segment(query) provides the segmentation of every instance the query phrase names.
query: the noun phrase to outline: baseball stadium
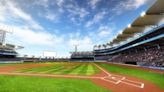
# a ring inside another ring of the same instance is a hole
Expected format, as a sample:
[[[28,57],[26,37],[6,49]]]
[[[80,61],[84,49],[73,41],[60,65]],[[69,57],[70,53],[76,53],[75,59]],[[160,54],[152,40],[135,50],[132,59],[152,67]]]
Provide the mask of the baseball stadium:
[[[141,2],[149,2],[143,13],[134,9],[132,10],[134,13],[128,13],[127,16],[121,15],[124,20],[130,20],[129,24],[125,23],[127,26],[123,25],[122,29],[111,37],[105,36],[99,36],[98,33],[95,33],[94,39],[100,39],[100,40],[96,40],[91,50],[87,50],[90,47],[84,46],[84,50],[80,48],[80,43],[71,45],[73,49],[69,51],[65,50],[65,48],[69,48],[69,46],[66,42],[60,46],[60,45],[56,48],[52,49],[43,49],[42,52],[42,56],[37,56],[33,55],[31,56],[27,53],[22,54],[23,50],[27,50],[29,52],[33,54],[37,51],[43,48],[39,45],[42,43],[49,44],[49,41],[43,42],[45,41],[41,39],[49,39],[50,33],[45,37],[42,36],[48,32],[41,33],[40,31],[33,31],[37,34],[42,34],[32,39],[33,34],[28,37],[31,43],[29,45],[26,38],[23,42],[23,40],[14,36],[14,35],[18,35],[21,37],[27,37],[28,33],[32,32],[27,27],[23,28],[28,31],[23,35],[20,34],[18,30],[20,25],[35,26],[31,29],[35,30],[35,27],[39,27],[34,25],[37,21],[32,20],[32,14],[30,18],[23,13],[23,8],[17,9],[18,4],[15,5],[16,1],[21,1],[22,7],[26,7],[28,0],[11,0],[0,0],[0,6],[2,6],[2,9],[0,9],[0,92],[164,92],[164,0],[123,0],[119,7],[124,6],[128,4],[122,5],[127,2],[131,4],[127,7],[132,7],[136,1]],[[90,5],[89,1],[93,1],[90,8],[91,10],[101,12],[97,9],[104,5],[104,6],[110,2],[114,5],[117,0],[90,0],[86,2],[83,2],[83,0],[79,0],[74,6],[67,5],[65,0],[54,0],[55,4],[56,4],[61,8],[60,12],[67,11],[63,9],[67,9],[75,9],[69,7],[77,7],[77,12],[74,12],[70,10],[71,14],[69,18],[74,14],[82,19],[89,14],[84,12],[85,6],[82,10],[84,15],[80,15],[81,10],[78,10],[79,6],[84,4]],[[64,57],[58,54],[60,48],[65,52],[70,54],[70,56]],[[93,25],[99,21],[94,20],[93,23],[89,22],[89,24],[84,28],[92,30],[92,28],[87,28]],[[56,23],[57,24],[52,26],[59,26],[60,28],[64,28],[62,24],[62,26],[57,25],[63,22],[66,24],[65,17],[64,20]],[[42,2],[43,7],[45,8],[53,6],[53,3],[51,3],[47,7],[45,2]],[[51,39],[50,43],[55,43],[52,47],[56,46],[61,43],[56,43],[55,41]],[[34,6],[40,5],[39,1],[36,3],[30,0]],[[34,49],[29,48],[36,46],[31,44],[33,40],[36,45],[39,40],[39,42]],[[31,10],[39,9],[40,12],[42,10],[40,6],[36,7]],[[28,12],[31,8],[30,4],[29,7],[24,11]],[[101,15],[108,16],[104,10]],[[107,40],[100,42],[99,41],[104,38],[107,38]],[[44,24],[48,22],[40,20],[38,20]],[[78,23],[76,23],[79,30],[81,28]],[[12,19],[8,16],[11,16],[17,20],[12,20]],[[16,28],[9,25],[18,25]],[[119,16],[116,14],[112,13],[112,16]],[[9,15],[12,10],[14,15]],[[127,22],[120,19],[119,23],[120,22]],[[50,26],[48,26],[46,30],[50,30]],[[48,19],[55,19],[49,16]],[[130,17],[135,13],[135,17]],[[40,16],[46,14],[47,13],[42,13]],[[97,16],[93,20],[97,18],[102,19]],[[78,20],[78,21],[84,22],[84,20]],[[104,19],[108,22],[111,20]],[[46,47],[51,48],[51,45]],[[38,12],[33,11],[34,14]],[[114,10],[119,9],[116,7]],[[105,2],[103,3],[97,3],[99,2]],[[8,12],[5,14],[2,12]],[[68,16],[65,13],[64,16]],[[71,26],[74,24],[68,24]],[[84,29],[82,32],[86,32]],[[64,39],[68,41],[70,39]],[[4,22],[5,18],[7,21]],[[26,22],[30,20],[31,22]],[[74,31],[76,28],[74,26]],[[150,5],[150,1],[152,1]],[[116,18],[112,18],[112,20]],[[23,20],[23,22],[19,21]],[[117,24],[115,27],[117,28]],[[81,35],[77,35],[78,37]],[[117,13],[120,14],[121,12]]]

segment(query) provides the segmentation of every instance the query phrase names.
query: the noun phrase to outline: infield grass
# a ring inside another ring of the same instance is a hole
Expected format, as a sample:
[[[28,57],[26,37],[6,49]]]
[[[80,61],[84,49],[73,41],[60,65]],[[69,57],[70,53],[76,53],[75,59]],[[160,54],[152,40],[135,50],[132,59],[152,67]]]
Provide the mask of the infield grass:
[[[135,69],[122,67],[118,66],[111,65],[102,63],[96,63],[99,65],[104,68],[110,72],[123,74],[131,76],[134,76],[139,78],[144,79],[156,84],[157,85],[161,88],[164,89],[164,74],[160,74],[152,72],[150,72],[142,70]]]
[[[108,90],[98,86],[90,81],[90,80],[73,79],[59,78],[49,78],[41,77],[23,76],[10,76],[0,75],[0,92],[112,92]]]

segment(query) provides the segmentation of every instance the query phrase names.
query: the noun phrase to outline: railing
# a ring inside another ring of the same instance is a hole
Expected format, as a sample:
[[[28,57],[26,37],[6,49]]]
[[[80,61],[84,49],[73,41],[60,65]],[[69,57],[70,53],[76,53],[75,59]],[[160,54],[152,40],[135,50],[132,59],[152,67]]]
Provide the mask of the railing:
[[[119,48],[122,46],[123,46],[130,43],[131,42],[132,42],[139,39],[140,38],[150,34],[153,32],[158,30],[164,27],[164,24],[163,24],[159,26],[147,32],[146,32],[143,34],[137,37],[132,40],[118,46],[114,48],[109,50],[110,49],[106,49],[94,50],[96,52],[101,52],[99,53],[103,52],[101,53],[106,52],[107,52],[118,49]]]
[[[104,53],[101,53],[101,55],[106,54],[111,54],[125,50],[138,46],[143,44],[146,43],[156,40],[157,40],[164,37],[164,34],[162,34],[157,36],[156,36],[146,40],[140,42],[127,47],[124,47],[124,48],[113,51]]]

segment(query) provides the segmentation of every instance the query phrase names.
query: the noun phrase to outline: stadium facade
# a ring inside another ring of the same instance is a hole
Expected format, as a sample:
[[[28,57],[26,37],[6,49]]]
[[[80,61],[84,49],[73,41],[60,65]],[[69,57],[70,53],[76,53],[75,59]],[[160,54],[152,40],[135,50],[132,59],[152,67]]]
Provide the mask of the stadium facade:
[[[133,23],[129,25],[111,41],[105,44],[100,45],[96,45],[95,44],[93,53],[94,55],[94,60],[106,60],[110,62],[117,63],[133,64],[138,65],[157,66],[164,66],[164,5],[163,7],[164,0],[158,0],[145,12],[141,13],[141,17],[140,15]],[[76,54],[74,53],[71,58],[73,58],[77,56],[81,58],[84,58],[88,55],[82,55]]]
[[[11,32],[7,26],[3,25],[0,27],[0,62],[9,61],[18,61],[14,58],[16,58],[18,54],[16,51],[16,50],[24,48],[22,46],[18,46],[13,44],[10,44],[6,43],[5,38],[6,38],[6,34],[10,32]]]
[[[5,28],[0,28],[0,62],[3,61],[21,61],[21,60],[30,62],[37,61],[48,61],[46,60],[53,61],[70,61],[68,60],[75,61],[88,61],[103,60],[114,63],[118,63],[131,64],[149,66],[164,66],[164,4],[164,0],[158,0],[145,12],[141,13],[141,17],[140,15],[134,22],[129,25],[120,33],[114,37],[112,41],[106,43],[101,45],[95,45],[93,51],[83,52],[77,52],[76,48],[75,47],[75,52],[72,52],[71,58],[58,58],[60,59],[53,58],[47,59],[49,58],[39,58],[33,57],[29,58],[24,56],[24,57],[17,58],[18,53],[15,51],[24,47],[21,46],[17,46],[12,44],[6,44],[5,39],[7,31],[8,32]]]
[[[94,61],[94,52],[92,51],[87,51],[85,52],[72,52],[71,59],[71,61]]]

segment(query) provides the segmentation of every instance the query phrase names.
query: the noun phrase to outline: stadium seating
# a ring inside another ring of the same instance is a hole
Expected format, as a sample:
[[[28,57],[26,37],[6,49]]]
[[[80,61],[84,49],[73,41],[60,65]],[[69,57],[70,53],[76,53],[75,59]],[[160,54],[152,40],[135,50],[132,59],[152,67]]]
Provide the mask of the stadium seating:
[[[107,49],[100,49],[94,50],[96,60],[98,59],[104,60],[108,60],[110,62],[119,63],[132,64],[146,66],[155,66],[164,67],[164,32],[164,25],[162,25],[148,31],[144,33],[138,37],[130,41],[120,45]]]
[[[73,52],[71,56],[71,60],[74,61],[74,60],[77,61],[75,60],[86,61],[90,61],[94,60],[94,53],[90,51],[86,51],[88,52]]]
[[[144,62],[143,65],[150,66],[164,66],[164,47],[163,47],[159,49],[157,48],[152,48],[145,51],[136,52],[126,53],[121,54],[115,58],[112,59],[111,62],[123,62],[121,63],[125,62],[123,63],[130,62]]]

